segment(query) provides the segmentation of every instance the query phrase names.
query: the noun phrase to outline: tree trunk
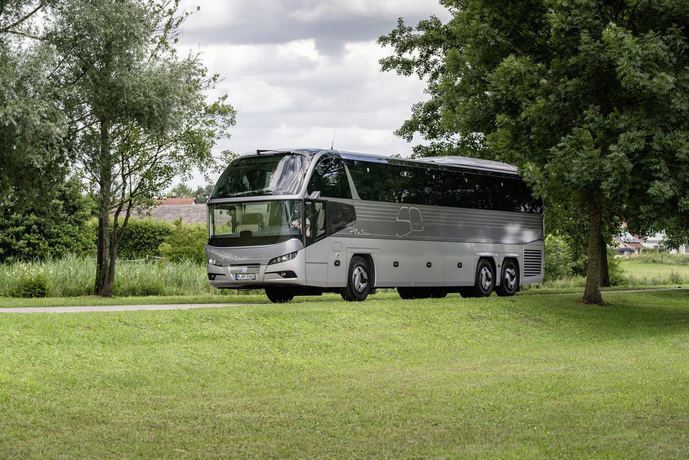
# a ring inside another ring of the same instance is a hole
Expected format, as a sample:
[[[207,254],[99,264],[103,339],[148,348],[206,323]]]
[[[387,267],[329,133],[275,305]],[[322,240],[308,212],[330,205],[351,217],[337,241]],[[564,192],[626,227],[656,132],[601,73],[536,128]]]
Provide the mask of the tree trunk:
[[[602,304],[602,298],[600,289],[601,283],[601,263],[602,259],[601,252],[601,243],[602,239],[601,234],[602,208],[600,198],[596,197],[589,203],[589,214],[590,222],[588,256],[588,263],[586,285],[583,301],[588,304]]]
[[[607,243],[602,233],[600,237],[601,251],[601,287],[610,287],[611,285],[610,277],[609,272],[608,258]]]
[[[97,252],[97,261],[95,285],[95,294],[100,296],[111,297],[113,285],[110,281],[112,277],[110,273],[110,268],[112,265],[110,256],[111,252],[110,211],[110,201],[112,182],[112,161],[110,153],[109,124],[105,121],[101,121],[100,126],[100,136],[99,175],[99,193],[97,197],[98,207],[98,229]]]

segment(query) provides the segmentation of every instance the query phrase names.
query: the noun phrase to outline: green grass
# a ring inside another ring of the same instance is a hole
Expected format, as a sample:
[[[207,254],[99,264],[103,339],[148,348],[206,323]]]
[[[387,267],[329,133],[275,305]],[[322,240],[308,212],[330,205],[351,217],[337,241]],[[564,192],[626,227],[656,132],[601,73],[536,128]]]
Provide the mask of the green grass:
[[[674,272],[680,276],[685,278],[689,278],[689,265],[648,263],[637,261],[633,259],[627,259],[620,262],[620,265],[627,276],[638,278],[649,277],[656,277],[667,276]]]
[[[0,457],[179,457],[457,457],[646,457],[685,458],[689,455],[689,300],[687,291],[632,294],[608,293],[606,306],[585,306],[574,296],[521,296],[506,298],[404,301],[388,298],[360,303],[312,300],[286,305],[258,305],[202,310],[55,315],[0,315]]]
[[[96,268],[95,259],[85,257],[69,256],[65,258],[40,262],[22,262],[11,264],[0,264],[0,296],[11,297],[21,296],[21,288],[30,283],[33,288],[37,281],[44,284],[47,297],[68,297],[90,295],[93,291]],[[121,262],[117,264],[114,291],[115,296],[154,296],[209,295],[218,293],[209,284],[205,267],[189,261],[178,262],[160,261],[153,263],[137,263]]]

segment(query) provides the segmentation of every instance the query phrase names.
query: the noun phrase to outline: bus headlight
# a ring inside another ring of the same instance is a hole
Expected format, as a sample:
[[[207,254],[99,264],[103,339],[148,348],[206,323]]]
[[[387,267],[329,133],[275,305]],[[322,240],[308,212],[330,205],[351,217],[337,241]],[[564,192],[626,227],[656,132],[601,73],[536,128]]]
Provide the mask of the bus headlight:
[[[287,261],[294,259],[297,255],[297,251],[271,259],[268,264],[269,265],[286,262]]]
[[[221,267],[222,265],[218,260],[211,258],[208,259],[208,264],[211,265]]]

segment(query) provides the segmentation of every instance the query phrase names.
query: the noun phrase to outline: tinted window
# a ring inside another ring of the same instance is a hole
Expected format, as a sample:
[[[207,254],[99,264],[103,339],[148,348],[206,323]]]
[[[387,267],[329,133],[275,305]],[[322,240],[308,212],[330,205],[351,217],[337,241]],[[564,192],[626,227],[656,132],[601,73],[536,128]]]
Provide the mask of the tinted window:
[[[363,200],[469,208],[497,210],[515,212],[543,213],[542,201],[533,197],[531,190],[521,178],[512,175],[496,173],[486,173],[456,168],[443,168],[435,166],[363,162],[355,160],[347,160],[350,172],[359,196]]]
[[[356,214],[354,206],[340,202],[328,201],[326,204],[326,214],[328,234],[332,234],[342,230],[356,220]]]
[[[308,159],[303,155],[269,155],[240,158],[232,162],[221,176],[211,198],[225,198],[245,196],[274,195],[293,195],[298,193],[302,183],[303,174],[308,164]]]
[[[307,245],[312,243],[326,236],[326,215],[325,202],[315,201],[306,201],[304,209],[304,215],[305,229]]]
[[[307,193],[320,192],[320,197],[351,198],[351,193],[344,165],[341,159],[331,156],[324,156],[318,163],[314,169],[312,176],[307,189]]]

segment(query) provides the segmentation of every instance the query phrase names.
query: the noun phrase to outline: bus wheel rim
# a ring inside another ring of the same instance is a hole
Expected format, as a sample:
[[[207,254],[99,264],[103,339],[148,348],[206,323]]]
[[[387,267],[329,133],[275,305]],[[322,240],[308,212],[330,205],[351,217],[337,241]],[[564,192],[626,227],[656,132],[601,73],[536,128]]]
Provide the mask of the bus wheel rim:
[[[352,275],[352,283],[355,290],[359,293],[363,292],[366,288],[368,283],[368,275],[365,270],[362,266],[358,266],[354,268]]]
[[[481,270],[480,273],[480,280],[482,287],[485,290],[483,291],[487,291],[491,288],[492,284],[493,277],[491,272],[489,268],[484,266]]]
[[[517,278],[516,275],[516,271],[514,268],[510,267],[505,270],[505,279],[507,286],[509,290],[513,290],[515,286]]]

